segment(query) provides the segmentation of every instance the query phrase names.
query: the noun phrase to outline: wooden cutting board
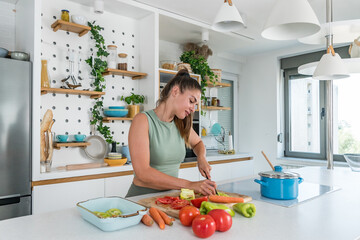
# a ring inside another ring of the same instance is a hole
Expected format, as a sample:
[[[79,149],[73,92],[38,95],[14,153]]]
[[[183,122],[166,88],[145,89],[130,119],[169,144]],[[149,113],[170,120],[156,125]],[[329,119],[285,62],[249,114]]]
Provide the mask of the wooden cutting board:
[[[176,192],[169,193],[164,195],[164,194],[148,198],[145,198],[138,201],[138,203],[144,206],[149,208],[151,207],[155,207],[163,211],[167,214],[172,217],[178,218],[179,216],[179,210],[171,209],[170,205],[160,204],[156,204],[155,202],[157,198],[165,197],[166,196],[179,197],[180,195],[180,191],[176,191]],[[222,192],[232,197],[240,197],[244,198],[244,202],[248,202],[252,201],[252,197],[235,193]],[[223,204],[230,207],[236,203],[232,203],[230,204]],[[197,196],[195,197],[199,197],[201,196]]]

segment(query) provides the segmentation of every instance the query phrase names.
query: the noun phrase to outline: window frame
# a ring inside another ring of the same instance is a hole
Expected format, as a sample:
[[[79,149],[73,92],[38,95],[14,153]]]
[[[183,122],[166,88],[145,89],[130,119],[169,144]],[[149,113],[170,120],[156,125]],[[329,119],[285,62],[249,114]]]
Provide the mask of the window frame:
[[[284,109],[285,127],[284,142],[285,146],[284,155],[286,157],[290,157],[311,159],[318,160],[326,160],[326,154],[327,156],[326,147],[326,136],[327,138],[326,129],[326,115],[320,117],[320,153],[315,153],[292,151],[290,149],[291,144],[290,129],[290,112],[291,114],[290,103],[291,98],[290,94],[289,87],[290,76],[303,77],[305,78],[310,76],[298,74],[297,68],[293,68],[289,69],[284,69]],[[320,86],[319,87],[320,92],[319,95],[320,111],[326,111],[326,81],[319,81]],[[341,154],[334,154],[333,157],[334,161],[338,161],[345,162],[345,157]]]

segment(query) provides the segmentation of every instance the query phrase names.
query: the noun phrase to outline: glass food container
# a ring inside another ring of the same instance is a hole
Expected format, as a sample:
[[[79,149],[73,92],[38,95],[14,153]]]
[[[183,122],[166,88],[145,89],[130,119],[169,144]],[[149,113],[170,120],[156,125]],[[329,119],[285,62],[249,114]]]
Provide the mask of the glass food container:
[[[113,45],[109,45],[108,44],[107,49],[109,53],[108,58],[107,56],[107,60],[108,68],[115,69],[116,69],[117,59],[117,46]]]
[[[123,70],[127,71],[127,63],[128,59],[127,58],[127,54],[123,53],[119,53],[118,56],[119,56],[118,67],[119,70]]]
[[[62,10],[61,11],[61,20],[68,22],[69,22],[69,11],[65,9],[64,9]]]

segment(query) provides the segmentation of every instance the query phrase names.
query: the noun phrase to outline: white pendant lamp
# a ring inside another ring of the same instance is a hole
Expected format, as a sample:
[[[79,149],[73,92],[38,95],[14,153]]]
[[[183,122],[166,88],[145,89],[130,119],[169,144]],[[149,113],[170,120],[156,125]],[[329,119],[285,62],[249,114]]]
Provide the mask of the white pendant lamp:
[[[320,24],[312,8],[307,0],[277,0],[270,14],[263,30],[261,34],[264,38],[272,40],[292,40],[312,35],[319,31],[321,28]]]
[[[331,44],[328,48],[327,53],[323,55],[318,64],[314,72],[313,77],[314,79],[321,80],[333,80],[345,78],[350,77],[349,72],[341,58],[334,50]]]
[[[323,55],[318,64],[314,72],[313,78],[319,80],[333,80],[345,78],[350,77],[349,72],[341,58],[333,49],[333,38],[331,24],[333,19],[332,8],[332,0],[326,0],[326,14],[329,32],[329,35],[326,35],[327,45],[327,53]]]
[[[212,28],[213,30],[221,32],[227,32],[237,30],[245,25],[243,20],[234,4],[233,5],[232,0],[224,0],[224,2],[220,8],[220,9],[217,14],[213,23]]]

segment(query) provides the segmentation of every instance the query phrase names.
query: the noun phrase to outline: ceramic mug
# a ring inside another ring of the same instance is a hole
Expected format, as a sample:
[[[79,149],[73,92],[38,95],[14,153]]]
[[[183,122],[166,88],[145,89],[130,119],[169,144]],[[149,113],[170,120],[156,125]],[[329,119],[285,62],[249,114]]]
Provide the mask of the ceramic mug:
[[[74,137],[76,142],[83,142],[85,140],[86,136],[87,135],[81,134],[75,134]]]
[[[122,146],[121,153],[122,151],[123,157],[126,157],[127,159],[127,163],[131,163],[131,159],[130,155],[129,148],[128,146]]]
[[[69,135],[56,135],[56,140],[59,142],[67,142],[68,136]]]

